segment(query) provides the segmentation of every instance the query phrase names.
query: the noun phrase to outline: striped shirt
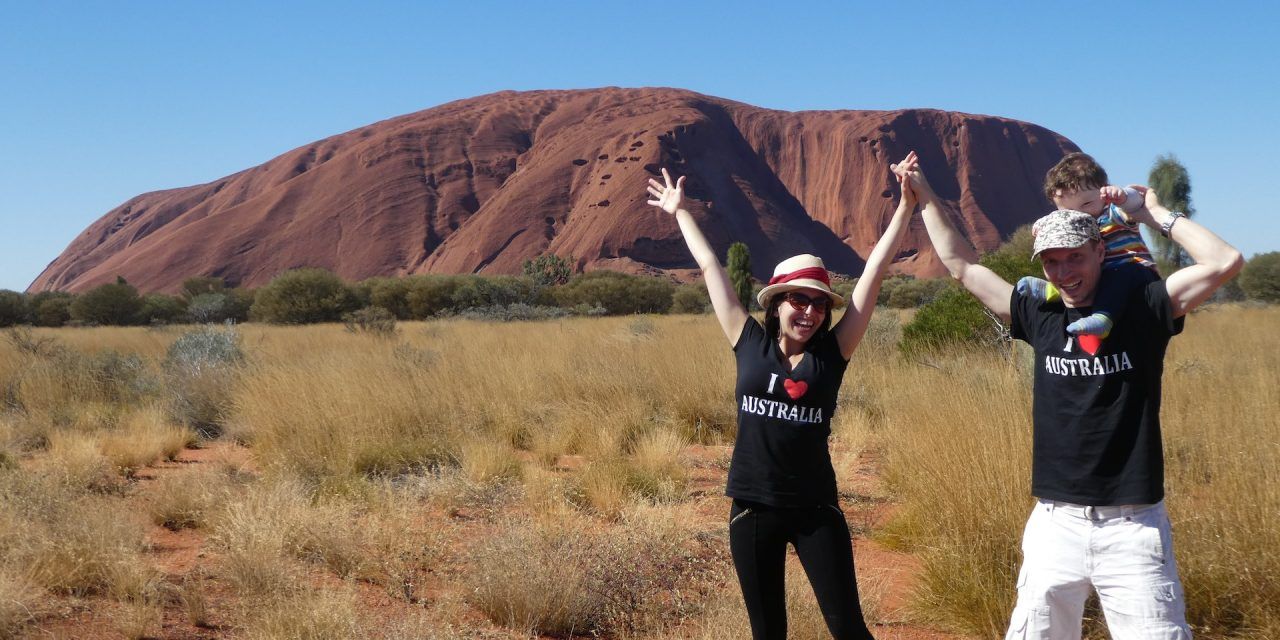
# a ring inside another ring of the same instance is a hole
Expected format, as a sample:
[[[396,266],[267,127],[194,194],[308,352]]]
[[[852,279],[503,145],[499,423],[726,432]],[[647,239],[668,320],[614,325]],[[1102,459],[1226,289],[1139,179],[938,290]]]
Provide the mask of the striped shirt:
[[[1141,236],[1138,225],[1127,221],[1125,214],[1115,205],[1109,205],[1097,219],[1102,237],[1105,244],[1104,268],[1108,268],[1129,262],[1133,262],[1152,269],[1157,267],[1153,257]]]

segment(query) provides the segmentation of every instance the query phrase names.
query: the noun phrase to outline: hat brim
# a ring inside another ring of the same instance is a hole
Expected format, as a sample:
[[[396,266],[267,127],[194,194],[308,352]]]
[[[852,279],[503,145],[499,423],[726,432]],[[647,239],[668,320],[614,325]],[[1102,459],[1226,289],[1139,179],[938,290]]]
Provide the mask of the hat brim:
[[[818,280],[804,278],[766,286],[757,294],[757,301],[763,309],[767,309],[773,296],[790,291],[799,290],[811,290],[820,292],[832,299],[834,305],[842,305],[845,301],[844,297],[836,293],[825,283]]]
[[[1032,259],[1038,258],[1042,252],[1049,250],[1060,249],[1074,249],[1088,244],[1093,239],[1087,236],[1080,236],[1080,241],[1076,244],[1070,244],[1063,242],[1056,242],[1051,244],[1054,246],[1043,246],[1037,247],[1033,245],[1033,250]]]

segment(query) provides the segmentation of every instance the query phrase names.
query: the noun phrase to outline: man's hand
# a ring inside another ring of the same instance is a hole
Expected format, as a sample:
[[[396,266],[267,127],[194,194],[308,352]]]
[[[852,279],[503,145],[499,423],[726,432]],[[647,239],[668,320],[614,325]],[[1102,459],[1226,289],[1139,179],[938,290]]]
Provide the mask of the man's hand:
[[[909,184],[915,196],[921,204],[926,204],[936,200],[936,196],[920,168],[917,154],[913,150],[902,162],[891,166],[894,172],[904,184]]]
[[[674,185],[667,170],[663,167],[661,171],[666,185],[664,185],[651,178],[649,182],[648,193],[656,199],[648,200],[647,204],[658,207],[670,214],[675,214],[681,207],[683,195],[683,187],[686,176],[681,176]]]

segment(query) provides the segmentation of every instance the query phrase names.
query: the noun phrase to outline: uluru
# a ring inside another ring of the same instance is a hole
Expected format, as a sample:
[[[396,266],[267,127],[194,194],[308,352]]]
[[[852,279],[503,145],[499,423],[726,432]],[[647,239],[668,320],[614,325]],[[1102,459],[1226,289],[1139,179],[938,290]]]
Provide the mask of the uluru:
[[[817,253],[834,272],[856,275],[892,213],[898,191],[888,165],[916,149],[937,192],[957,211],[959,228],[984,252],[1050,208],[1039,188],[1046,169],[1077,146],[1063,136],[1033,124],[1004,118],[927,109],[786,112],[767,109],[684,90],[663,88],[604,88],[586,90],[508,91],[453,102],[376,123],[299,147],[264,163],[205,184],[140,194],[105,214],[82,233],[37,277],[28,290],[81,291],[122,276],[143,291],[175,292],[186,277],[216,276],[233,285],[257,287],[284,270],[306,266],[325,267],[347,280],[426,273],[519,274],[523,261],[547,252],[574,258],[576,268],[690,275],[695,267],[673,218],[645,204],[645,179],[667,166],[673,175],[685,175],[699,224],[722,256],[732,241],[749,245],[756,275],[767,278],[773,263],[799,252]],[[894,266],[896,271],[923,277],[944,273],[917,219]]]

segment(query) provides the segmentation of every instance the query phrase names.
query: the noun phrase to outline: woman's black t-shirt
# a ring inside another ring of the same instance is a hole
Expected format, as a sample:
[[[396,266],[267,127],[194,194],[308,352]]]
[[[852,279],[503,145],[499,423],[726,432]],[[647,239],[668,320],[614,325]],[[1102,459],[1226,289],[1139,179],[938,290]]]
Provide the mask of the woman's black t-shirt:
[[[737,364],[736,399],[738,406],[738,430],[727,481],[726,496],[778,507],[802,507],[837,503],[836,483],[828,446],[831,416],[835,410],[838,392],[848,361],[843,358],[835,334],[829,331],[809,341],[800,363],[789,373],[784,366],[778,345],[754,318],[748,318],[734,348]]]

